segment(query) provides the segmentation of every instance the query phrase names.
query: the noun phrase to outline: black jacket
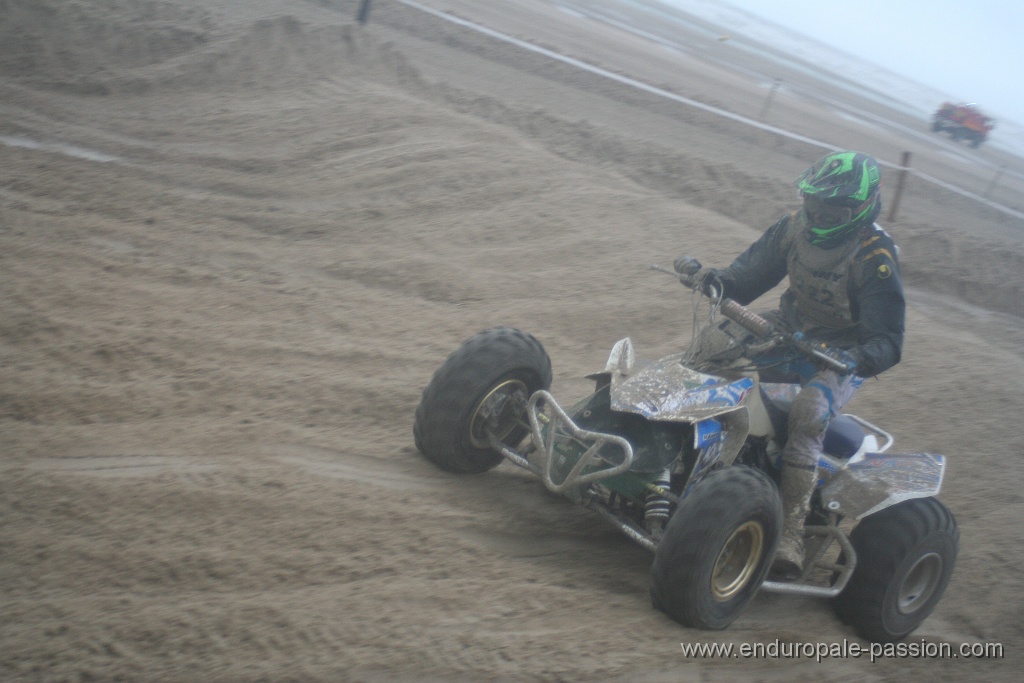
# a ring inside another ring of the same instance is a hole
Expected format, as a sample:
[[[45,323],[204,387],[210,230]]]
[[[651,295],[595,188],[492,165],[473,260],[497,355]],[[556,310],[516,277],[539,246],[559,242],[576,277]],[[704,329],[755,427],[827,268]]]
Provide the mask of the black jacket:
[[[854,238],[863,241],[852,262],[847,292],[855,325],[851,330],[839,330],[801,324],[793,293],[788,289],[780,299],[782,317],[794,328],[799,328],[812,339],[849,350],[858,361],[857,374],[864,377],[877,375],[900,361],[905,331],[905,302],[898,264],[898,250],[890,236],[876,224],[861,230]],[[747,305],[780,283],[787,274],[787,251],[782,237],[790,227],[791,217],[787,215],[768,229],[760,238],[735,259],[727,269],[717,271],[723,285],[725,296]]]

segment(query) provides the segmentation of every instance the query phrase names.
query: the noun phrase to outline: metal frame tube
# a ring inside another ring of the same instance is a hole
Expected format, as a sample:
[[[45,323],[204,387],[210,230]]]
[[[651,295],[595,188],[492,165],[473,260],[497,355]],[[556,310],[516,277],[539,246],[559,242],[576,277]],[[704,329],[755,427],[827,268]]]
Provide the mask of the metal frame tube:
[[[627,472],[631,467],[634,456],[632,446],[625,438],[615,435],[590,431],[579,428],[546,390],[538,390],[529,399],[527,410],[535,446],[544,453],[546,463],[540,474],[545,486],[554,493],[563,493],[573,487],[582,487],[591,483]],[[560,428],[581,443],[590,445],[560,482],[554,482],[553,470],[555,462],[554,443],[555,433]],[[600,456],[600,450],[609,442],[623,451],[623,461],[617,465],[609,462]],[[538,404],[542,400],[554,415],[547,421],[548,432],[544,435],[538,414]],[[583,473],[585,469],[599,461],[609,465],[596,471]]]
[[[760,589],[767,592],[827,598],[837,597],[845,588],[856,567],[857,561],[856,553],[846,534],[837,528],[830,526],[807,526],[804,531],[809,535],[829,536],[839,544],[843,551],[845,562],[841,565],[813,563],[800,579],[804,580],[814,567],[837,570],[841,573],[831,586],[819,586],[798,582],[784,582],[766,581],[762,583]]]

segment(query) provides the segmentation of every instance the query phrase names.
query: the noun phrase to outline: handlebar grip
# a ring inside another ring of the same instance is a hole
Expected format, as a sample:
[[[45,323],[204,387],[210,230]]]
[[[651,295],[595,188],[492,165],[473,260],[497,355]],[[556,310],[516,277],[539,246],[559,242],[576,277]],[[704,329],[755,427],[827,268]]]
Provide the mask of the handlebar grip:
[[[748,330],[760,336],[769,337],[776,332],[768,320],[729,298],[721,303],[722,313]],[[849,372],[845,364],[829,355],[823,351],[815,348],[804,341],[789,335],[788,340],[791,344],[827,367],[837,372]]]
[[[722,302],[720,310],[723,314],[753,333],[759,336],[766,337],[771,336],[774,332],[773,326],[768,320],[731,299],[726,299]]]

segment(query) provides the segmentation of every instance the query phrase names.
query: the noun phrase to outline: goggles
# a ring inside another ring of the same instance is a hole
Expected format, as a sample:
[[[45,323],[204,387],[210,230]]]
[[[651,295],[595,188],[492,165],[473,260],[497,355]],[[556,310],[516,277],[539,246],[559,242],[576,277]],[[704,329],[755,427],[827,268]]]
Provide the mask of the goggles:
[[[855,214],[853,208],[827,203],[812,195],[804,194],[803,199],[804,208],[809,222],[812,227],[828,229],[841,226],[850,222]]]

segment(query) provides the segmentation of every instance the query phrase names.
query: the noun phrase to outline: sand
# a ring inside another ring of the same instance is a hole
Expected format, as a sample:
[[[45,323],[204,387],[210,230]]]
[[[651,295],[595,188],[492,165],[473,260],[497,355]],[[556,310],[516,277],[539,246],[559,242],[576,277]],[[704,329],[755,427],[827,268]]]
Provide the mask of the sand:
[[[0,674],[4,681],[621,681],[1016,680],[1022,637],[1021,459],[1024,221],[912,175],[889,229],[901,246],[909,303],[905,361],[863,389],[848,409],[894,432],[899,451],[944,453],[950,461],[941,498],[959,519],[963,548],[946,596],[912,641],[1003,644],[1003,659],[764,659],[684,657],[679,643],[860,642],[822,600],[762,594],[726,632],[686,630],[651,608],[648,593],[649,555],[594,515],[553,494],[509,463],[478,477],[444,474],[415,453],[411,423],[422,389],[445,356],[476,331],[498,324],[523,328],[541,339],[554,361],[554,394],[568,401],[584,393],[616,340],[629,335],[641,356],[651,358],[682,349],[690,335],[689,297],[670,279],[646,268],[687,252],[723,265],[793,204],[792,179],[824,150],[610,81],[389,0],[376,0],[367,25],[355,24],[356,0],[8,0],[0,5]],[[427,0],[426,5],[744,117],[757,118],[771,83],[709,60],[729,45],[694,35],[691,52],[679,52],[540,0]],[[768,123],[832,145],[863,149],[891,166],[908,150],[922,173],[981,195],[999,166],[1022,163],[991,147],[970,151],[939,137],[906,135],[907,115],[873,106],[892,128],[848,115],[803,94],[818,87],[792,74],[772,105]],[[1007,173],[990,198],[1023,211],[1021,182]],[[893,197],[895,173],[887,167],[886,202]]]

